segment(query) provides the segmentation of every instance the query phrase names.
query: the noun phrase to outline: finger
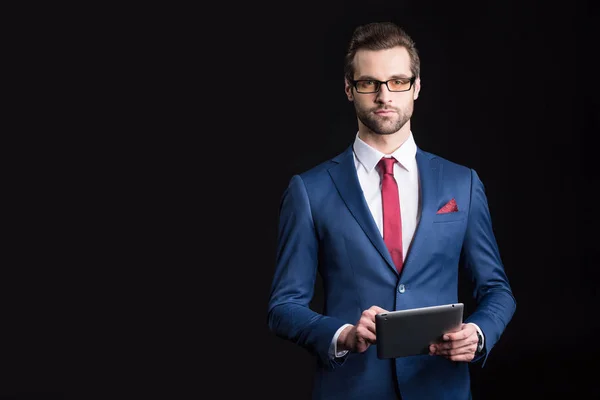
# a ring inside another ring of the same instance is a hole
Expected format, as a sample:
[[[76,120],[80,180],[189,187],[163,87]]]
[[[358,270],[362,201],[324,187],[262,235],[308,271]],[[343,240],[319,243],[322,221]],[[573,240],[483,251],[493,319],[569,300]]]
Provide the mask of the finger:
[[[367,342],[372,344],[376,342],[376,337],[374,329],[369,325],[362,325],[362,324],[357,326],[356,331],[357,340],[363,340]]]
[[[466,346],[475,345],[478,343],[478,339],[475,334],[472,336],[462,340],[457,340],[440,342],[435,344],[435,347],[439,349],[454,349],[461,348]]]
[[[388,312],[384,309],[378,306],[372,306],[368,309],[363,311],[361,315],[361,321],[363,318],[368,321],[372,322],[374,328],[376,314],[384,313]]]
[[[465,354],[475,353],[477,346],[476,344],[470,344],[465,346],[453,348],[441,348],[433,346],[435,350],[430,351],[437,355],[448,356],[460,355]]]
[[[388,311],[378,306],[374,305],[370,307],[369,310],[372,310],[375,314],[384,313],[388,312]]]
[[[468,338],[469,336],[476,335],[476,330],[472,325],[468,324],[463,324],[461,328],[461,330],[454,332],[449,332],[443,335],[443,340],[447,341],[462,340]]]
[[[446,341],[452,341],[463,340],[467,338],[472,334],[475,332],[468,332],[464,330],[463,330],[452,333],[447,333],[443,335],[443,340]]]
[[[375,318],[376,314],[373,310],[369,309],[362,311],[362,313],[359,321],[359,325],[372,326],[373,333],[375,329]]]
[[[362,353],[366,351],[371,345],[372,343],[368,342],[370,341],[362,340],[358,340],[357,343],[356,348],[356,352]]]
[[[430,351],[436,353],[447,352],[451,350],[455,350],[472,347],[475,348],[477,347],[478,341],[471,339],[469,340],[456,341],[448,342],[443,342],[435,343],[430,345]]]

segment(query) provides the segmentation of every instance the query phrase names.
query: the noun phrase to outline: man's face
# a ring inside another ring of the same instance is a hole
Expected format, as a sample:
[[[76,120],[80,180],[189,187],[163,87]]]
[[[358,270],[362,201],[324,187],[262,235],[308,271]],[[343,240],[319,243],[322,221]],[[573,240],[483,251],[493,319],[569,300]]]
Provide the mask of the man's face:
[[[401,92],[390,92],[385,84],[381,84],[378,93],[358,93],[349,82],[346,82],[345,90],[349,100],[353,101],[358,119],[367,128],[375,134],[384,135],[392,134],[400,130],[412,117],[414,101],[417,99],[421,81],[417,80],[409,91]],[[354,59],[355,71],[354,80],[370,80],[386,81],[393,79],[405,80],[413,77],[410,68],[410,58],[406,49],[402,47],[396,47],[391,49],[374,51],[366,50],[359,50],[356,54]]]

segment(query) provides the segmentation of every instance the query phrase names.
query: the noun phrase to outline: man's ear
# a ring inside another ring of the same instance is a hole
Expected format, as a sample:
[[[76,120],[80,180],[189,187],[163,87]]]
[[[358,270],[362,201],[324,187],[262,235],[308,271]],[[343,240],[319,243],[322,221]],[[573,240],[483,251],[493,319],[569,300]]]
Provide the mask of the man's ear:
[[[344,78],[345,92],[349,101],[353,101],[353,92],[352,87],[349,83],[346,78]]]
[[[413,99],[416,100],[418,99],[420,92],[421,88],[421,84],[420,77],[415,80],[414,87]]]

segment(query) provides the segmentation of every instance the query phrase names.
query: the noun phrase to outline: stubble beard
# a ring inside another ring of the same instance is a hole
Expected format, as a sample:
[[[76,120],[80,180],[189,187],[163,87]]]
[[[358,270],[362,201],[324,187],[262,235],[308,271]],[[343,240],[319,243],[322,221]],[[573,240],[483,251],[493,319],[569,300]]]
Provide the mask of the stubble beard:
[[[382,106],[374,109],[361,109],[355,101],[355,110],[358,118],[361,122],[366,127],[372,132],[378,135],[388,135],[393,134],[400,130],[410,119],[412,115],[413,108],[412,104],[403,109],[393,108],[393,110],[397,113],[390,116],[379,116],[373,113],[375,110],[382,109]]]

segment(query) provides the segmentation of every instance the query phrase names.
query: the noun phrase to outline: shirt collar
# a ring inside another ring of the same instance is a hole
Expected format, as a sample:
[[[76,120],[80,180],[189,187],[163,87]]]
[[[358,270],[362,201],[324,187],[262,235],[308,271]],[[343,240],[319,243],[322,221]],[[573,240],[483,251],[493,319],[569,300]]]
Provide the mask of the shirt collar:
[[[357,133],[355,139],[353,148],[358,160],[369,173],[374,169],[380,160],[385,154],[370,146],[359,138]],[[411,131],[409,136],[405,142],[391,154],[403,168],[409,171],[415,165],[414,160],[416,156],[417,147]]]

